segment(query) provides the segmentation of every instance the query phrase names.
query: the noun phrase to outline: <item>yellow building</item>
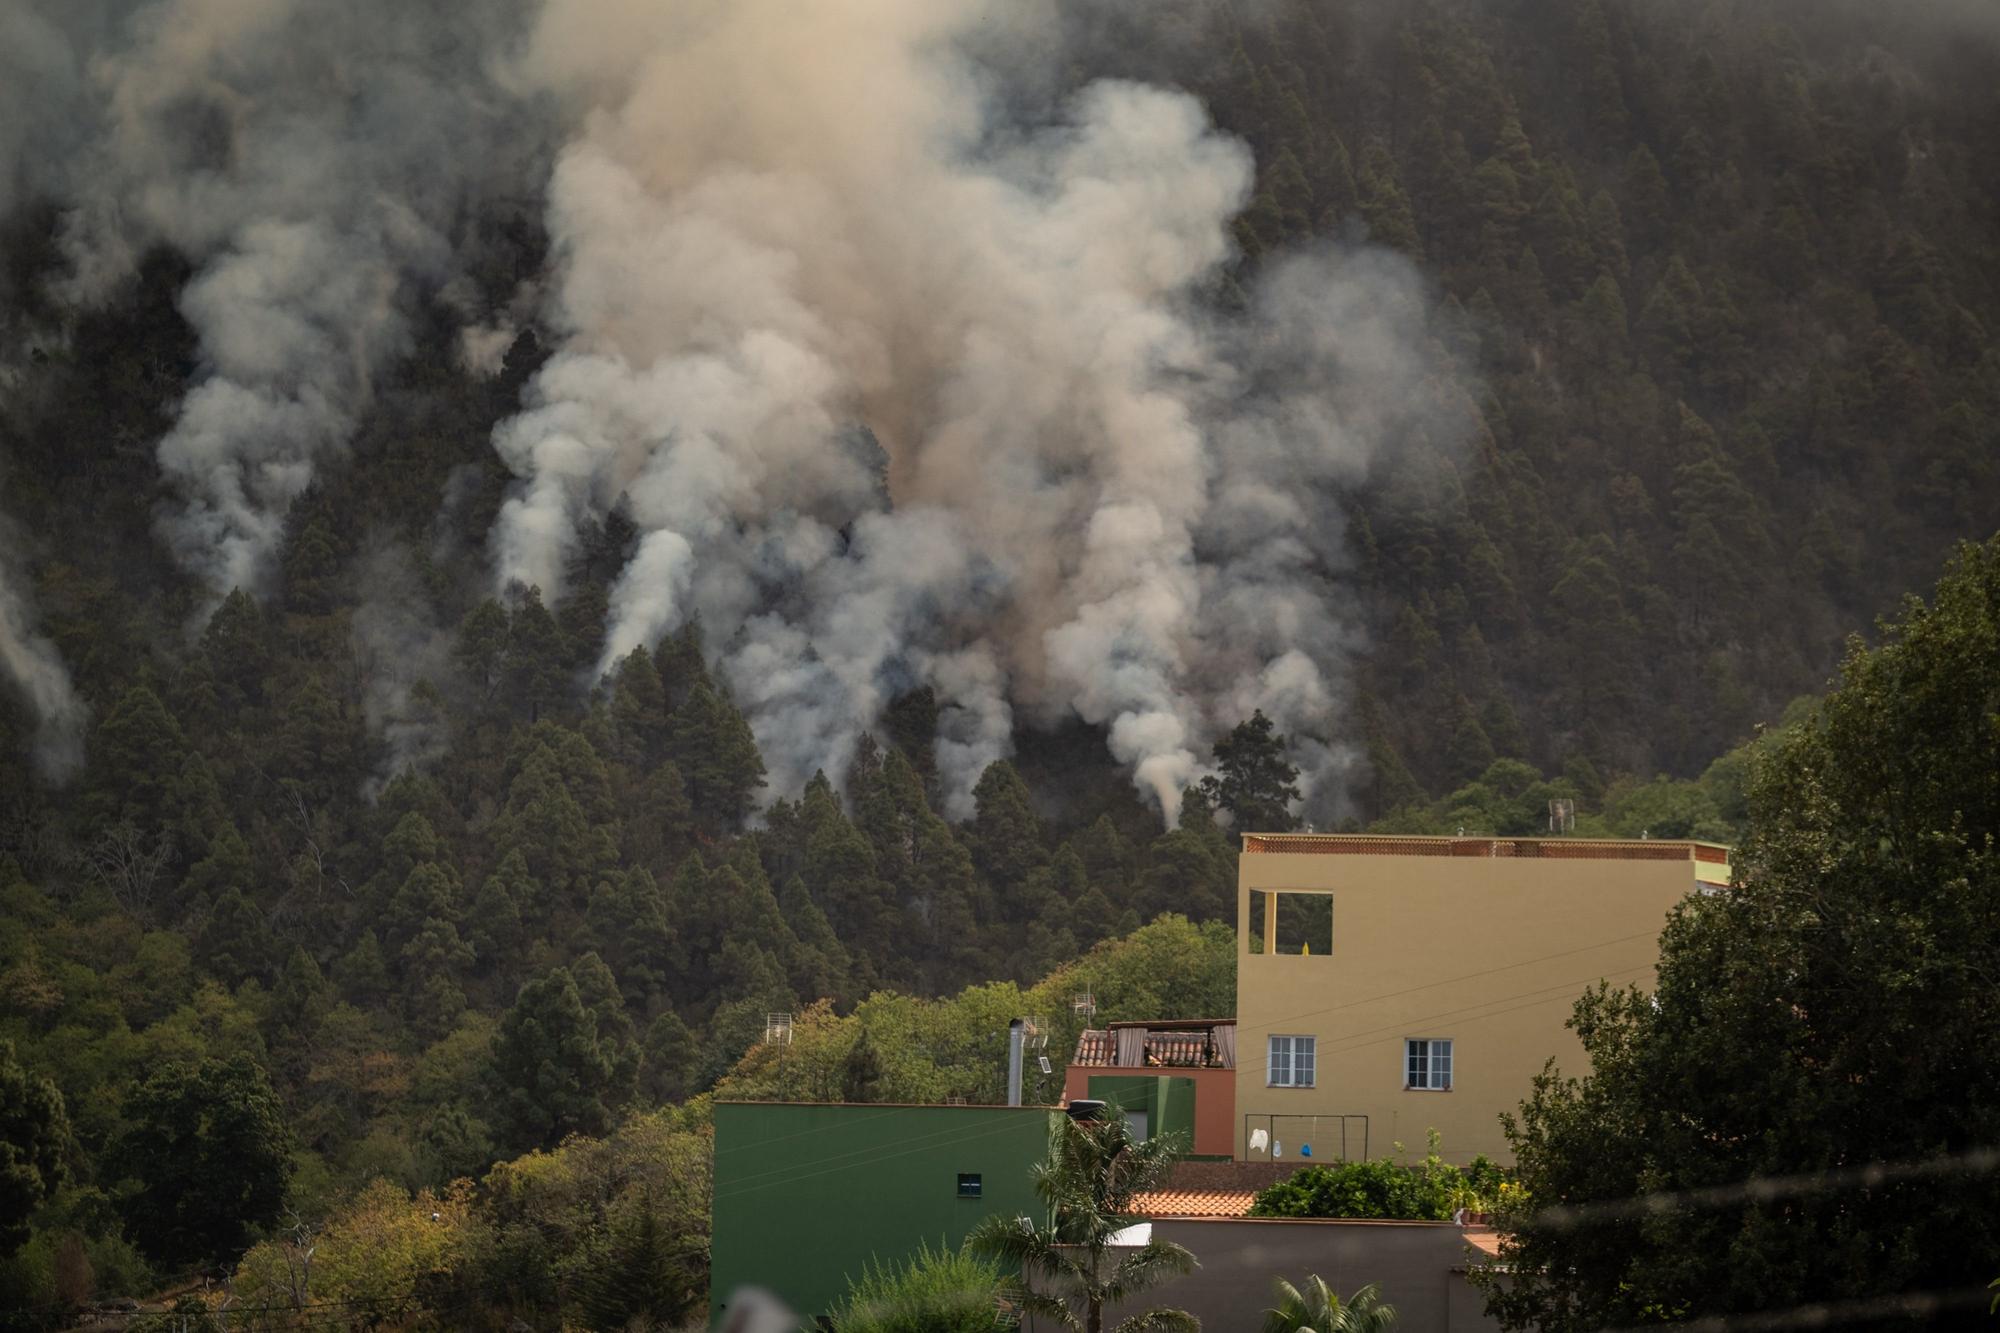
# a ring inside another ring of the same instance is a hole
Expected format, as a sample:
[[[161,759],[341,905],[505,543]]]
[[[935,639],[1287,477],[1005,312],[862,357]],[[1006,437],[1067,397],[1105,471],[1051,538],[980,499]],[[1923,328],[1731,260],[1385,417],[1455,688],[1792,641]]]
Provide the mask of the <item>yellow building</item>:
[[[1564,1025],[1576,996],[1597,982],[1653,984],[1659,934],[1670,908],[1697,887],[1728,884],[1728,848],[1705,842],[1246,834],[1240,863],[1235,1156],[1241,1160],[1335,1160],[1389,1155],[1398,1141],[1419,1157],[1432,1127],[1441,1132],[1443,1156],[1460,1164],[1479,1154],[1512,1160],[1497,1117],[1516,1109],[1550,1056],[1570,1076],[1586,1071],[1582,1045]]]

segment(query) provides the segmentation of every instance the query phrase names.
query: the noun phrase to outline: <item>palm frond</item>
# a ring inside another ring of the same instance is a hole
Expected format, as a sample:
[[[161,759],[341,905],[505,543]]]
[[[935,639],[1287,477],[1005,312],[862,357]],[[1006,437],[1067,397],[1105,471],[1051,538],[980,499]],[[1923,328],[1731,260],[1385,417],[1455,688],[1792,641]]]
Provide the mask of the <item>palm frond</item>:
[[[1199,1319],[1187,1311],[1176,1309],[1156,1309],[1144,1312],[1127,1319],[1114,1328],[1113,1333],[1199,1333],[1202,1327]]]

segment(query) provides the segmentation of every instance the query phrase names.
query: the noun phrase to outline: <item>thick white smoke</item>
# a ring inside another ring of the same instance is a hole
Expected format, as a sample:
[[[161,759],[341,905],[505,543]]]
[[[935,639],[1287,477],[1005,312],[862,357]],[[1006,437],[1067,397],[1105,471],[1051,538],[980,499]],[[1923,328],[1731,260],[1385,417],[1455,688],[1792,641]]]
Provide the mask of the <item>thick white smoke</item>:
[[[347,447],[427,299],[459,308],[463,364],[491,370],[524,310],[475,308],[462,272],[468,221],[540,195],[554,248],[541,324],[558,348],[494,443],[520,481],[491,536],[499,583],[559,595],[585,526],[619,509],[642,536],[612,592],[603,665],[700,614],[782,792],[844,759],[896,691],[928,683],[940,698],[938,764],[956,811],[1020,722],[1091,721],[1170,818],[1216,733],[1258,706],[1279,720],[1326,798],[1347,758],[1336,742],[1352,620],[1331,582],[1346,556],[1328,486],[1355,478],[1426,402],[1424,306],[1410,270],[1380,255],[1326,253],[1274,266],[1241,313],[1216,314],[1215,296],[1253,176],[1249,154],[1180,92],[1108,80],[1049,104],[1065,23],[1037,0],[875,0],[803,6],[767,0],[80,0],[57,22],[0,0],[0,28],[49,94],[0,103],[64,107],[46,142],[89,146],[29,157],[30,135],[0,128],[0,205],[16,186],[66,191],[72,297],[111,295],[150,245],[168,245],[194,267],[179,306],[197,335],[201,366],[158,453],[176,495],[162,534],[214,594],[267,584],[287,507]],[[370,648],[420,633],[379,604],[356,627]],[[385,728],[412,714],[405,680],[370,709]]]
[[[85,709],[53,644],[36,631],[32,608],[5,549],[0,549],[0,674],[23,701],[36,721],[33,749],[36,770],[46,781],[61,782],[73,776],[82,763]]]
[[[501,206],[515,132],[508,107],[487,84],[482,64],[513,32],[515,0],[372,0],[330,6],[309,0],[154,0],[118,17],[89,65],[98,132],[66,185],[75,207],[67,236],[73,298],[88,301],[111,293],[150,245],[167,244],[198,268],[179,305],[199,339],[201,369],[158,456],[181,501],[162,528],[177,557],[217,595],[266,585],[285,513],[325,459],[345,449],[383,369],[409,345],[408,312],[420,293],[441,291],[455,272],[454,229],[477,208]]]
[[[1039,721],[1074,713],[1107,728],[1113,751],[1170,818],[1216,731],[1261,706],[1302,741],[1313,781],[1336,775],[1339,678],[1352,636],[1321,575],[1344,557],[1324,483],[1355,478],[1423,401],[1424,309],[1411,271],[1382,255],[1314,256],[1276,267],[1243,317],[1205,313],[1253,177],[1250,156],[1180,93],[1115,81],[1090,85],[1039,126],[1002,121],[1006,71],[966,58],[967,44],[1045,19],[1031,5],[933,0],[802,6],[771,0],[550,0],[518,70],[524,85],[559,97],[584,126],[562,152],[548,201],[557,265],[548,317],[561,345],[495,443],[521,481],[493,536],[499,582],[558,595],[583,522],[622,508],[645,536],[614,594],[606,664],[693,613],[736,634],[716,645],[782,791],[840,763],[898,684],[931,683],[944,706],[938,759],[960,810],[981,766],[1005,753],[1017,707]]]

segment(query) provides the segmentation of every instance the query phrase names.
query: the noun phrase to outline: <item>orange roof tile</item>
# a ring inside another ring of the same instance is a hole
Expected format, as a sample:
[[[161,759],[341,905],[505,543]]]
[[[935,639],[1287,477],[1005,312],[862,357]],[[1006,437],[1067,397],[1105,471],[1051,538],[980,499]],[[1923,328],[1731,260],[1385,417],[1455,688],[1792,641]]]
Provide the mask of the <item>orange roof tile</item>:
[[[1500,1245],[1498,1232],[1489,1226],[1466,1226],[1463,1231],[1464,1238],[1470,1245],[1491,1257],[1499,1257]]]
[[[1255,1190],[1164,1190],[1140,1194],[1134,1197],[1133,1210],[1137,1215],[1148,1217],[1242,1217],[1247,1215],[1256,1197]]]

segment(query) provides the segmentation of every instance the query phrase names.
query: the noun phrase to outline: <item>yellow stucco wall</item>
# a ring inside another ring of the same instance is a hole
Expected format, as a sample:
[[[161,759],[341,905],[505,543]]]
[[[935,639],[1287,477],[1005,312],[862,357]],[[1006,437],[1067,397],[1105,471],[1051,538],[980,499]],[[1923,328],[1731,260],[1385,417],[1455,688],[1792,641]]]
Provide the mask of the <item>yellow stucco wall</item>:
[[[1385,1156],[1399,1140],[1420,1157],[1429,1128],[1441,1132],[1443,1156],[1461,1164],[1479,1153],[1511,1161],[1497,1115],[1517,1107],[1549,1056],[1569,1075],[1586,1069],[1581,1045],[1564,1026],[1576,996],[1599,979],[1652,985],[1658,937],[1670,907],[1704,880],[1726,879],[1726,868],[1684,861],[1245,852],[1240,861],[1236,1156],[1245,1157],[1246,1115],[1366,1116],[1370,1156]],[[1284,889],[1332,892],[1332,950],[1326,955],[1249,953],[1252,893]],[[1450,1091],[1404,1090],[1405,1038],[1447,1038],[1453,1040],[1453,1085]],[[1312,1088],[1272,1088],[1267,1081],[1268,1037],[1274,1033],[1316,1038],[1316,1082]],[[1327,1120],[1276,1122],[1287,1161],[1316,1136],[1315,1159],[1332,1160],[1338,1156],[1341,1123]],[[1359,1122],[1349,1120],[1348,1152],[1360,1157]]]

